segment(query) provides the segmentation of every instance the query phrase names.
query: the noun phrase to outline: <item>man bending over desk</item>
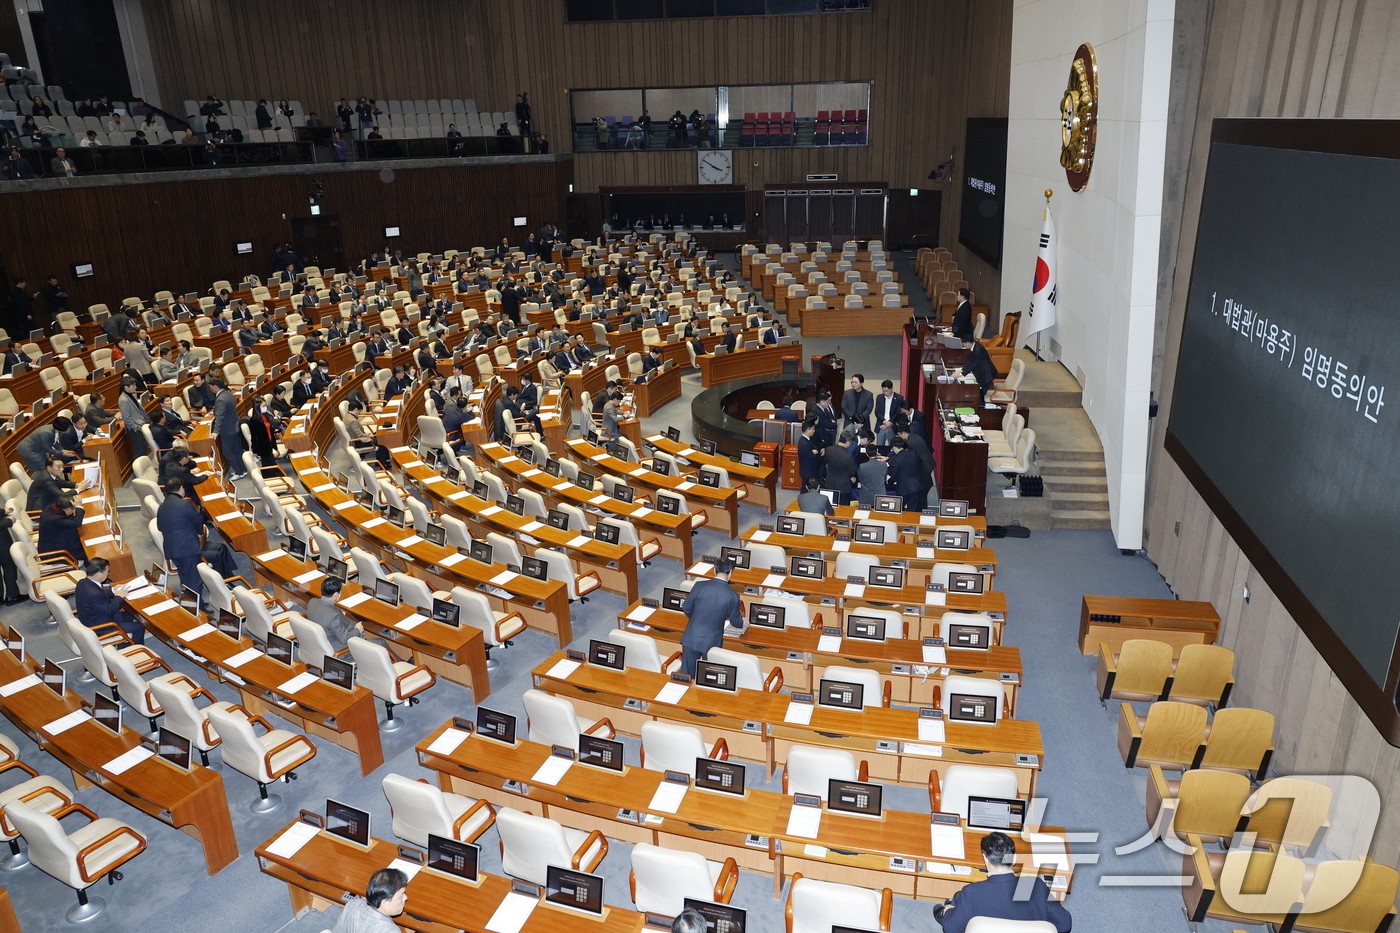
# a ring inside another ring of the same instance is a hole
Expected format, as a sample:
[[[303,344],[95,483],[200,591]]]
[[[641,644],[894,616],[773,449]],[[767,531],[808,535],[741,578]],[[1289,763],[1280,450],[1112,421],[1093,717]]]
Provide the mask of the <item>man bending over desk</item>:
[[[939,922],[944,933],[962,933],[975,916],[1012,920],[1050,921],[1060,933],[1068,933],[1072,926],[1072,918],[1060,902],[1050,898],[1048,888],[1040,878],[1034,879],[1027,896],[1018,897],[1018,877],[1013,870],[1015,847],[1010,837],[1003,833],[993,831],[981,840],[981,849],[988,876],[986,880],[966,885],[947,902],[933,907],[934,919]]]
[[[711,648],[723,645],[725,621],[729,621],[742,632],[747,628],[740,599],[729,583],[733,568],[732,562],[723,559],[714,564],[714,577],[696,582],[681,608],[688,619],[682,638],[682,670],[687,676],[694,677],[698,660]]]

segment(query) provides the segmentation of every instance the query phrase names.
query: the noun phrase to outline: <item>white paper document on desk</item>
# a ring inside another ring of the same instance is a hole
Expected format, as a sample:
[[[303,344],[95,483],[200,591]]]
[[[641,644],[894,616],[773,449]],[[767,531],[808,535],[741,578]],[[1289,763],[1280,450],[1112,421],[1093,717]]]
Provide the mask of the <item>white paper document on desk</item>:
[[[427,621],[427,617],[421,613],[416,612],[394,623],[395,628],[405,631],[410,631],[423,623]]]
[[[639,606],[630,611],[625,618],[630,621],[643,622],[651,616],[655,611],[655,607],[643,606]]]
[[[267,852],[271,855],[282,858],[289,858],[293,856],[306,844],[318,835],[319,829],[315,826],[303,822],[299,820],[280,835],[277,839],[267,846]]]
[[[680,703],[688,689],[688,685],[681,683],[672,682],[665,685],[658,693],[655,697],[655,701],[675,705]]]
[[[221,663],[226,667],[236,668],[253,660],[263,655],[257,648],[249,648],[226,659]]]
[[[842,641],[841,635],[823,635],[819,637],[817,648],[819,652],[833,653],[841,651]]]
[[[784,723],[804,725],[810,724],[814,708],[814,704],[790,702],[784,716]]]
[[[581,666],[580,662],[565,658],[560,660],[547,671],[545,676],[561,680],[566,680],[573,673],[578,670]]]
[[[927,663],[943,665],[947,663],[946,647],[934,645],[924,645],[922,648],[922,660]]]
[[[857,584],[847,583],[843,592],[843,596],[849,598],[861,598],[864,596],[866,587],[864,584]]]
[[[450,728],[431,743],[428,749],[432,753],[444,755],[451,755],[471,734],[461,729]]]
[[[505,897],[485,925],[485,929],[490,933],[519,933],[539,903],[537,898],[528,897],[512,892]]]
[[[31,687],[41,685],[42,681],[37,675],[30,675],[20,678],[7,684],[0,688],[0,697],[7,697]]]
[[[51,735],[58,735],[91,718],[89,714],[81,710],[77,710],[70,713],[41,727],[41,731]]]
[[[818,836],[822,812],[821,807],[798,806],[794,805],[791,810],[785,834],[801,838],[814,838]]]
[[[921,742],[944,743],[946,739],[945,721],[939,719],[918,719],[918,736]]]
[[[552,755],[537,769],[530,779],[530,783],[539,783],[549,785],[555,785],[571,768],[574,764],[573,760]]]
[[[652,799],[646,808],[648,811],[664,813],[676,813],[689,788],[687,785],[663,781],[658,787]]]
[[[310,672],[303,672],[275,687],[275,691],[286,696],[290,696],[310,685],[317,682],[318,678]]]
[[[154,752],[143,746],[138,746],[122,754],[101,766],[102,770],[114,775],[123,773],[140,762],[154,756]]]
[[[944,859],[963,859],[965,855],[964,837],[961,825],[955,825],[932,822],[931,827],[931,851],[934,856]]]

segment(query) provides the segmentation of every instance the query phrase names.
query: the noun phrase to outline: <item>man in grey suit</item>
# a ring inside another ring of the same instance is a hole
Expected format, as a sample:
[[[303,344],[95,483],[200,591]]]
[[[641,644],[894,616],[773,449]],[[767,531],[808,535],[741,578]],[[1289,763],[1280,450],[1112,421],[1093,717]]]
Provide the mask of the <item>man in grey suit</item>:
[[[864,388],[864,376],[856,373],[850,380],[850,388],[844,392],[841,405],[845,428],[856,429],[868,426],[874,406],[874,394]]]
[[[825,516],[833,515],[834,510],[830,501],[821,491],[821,483],[816,477],[806,480],[805,489],[796,499],[797,508],[802,511]]]
[[[72,428],[70,419],[59,416],[52,424],[40,426],[29,433],[18,445],[17,454],[31,472],[44,469],[49,456],[60,454],[59,436]]]
[[[738,595],[729,584],[734,564],[727,560],[720,560],[714,566],[714,577],[696,582],[681,608],[689,620],[682,636],[682,671],[693,679],[696,672],[696,664],[710,648],[722,645],[726,620],[742,631],[747,627]]]
[[[836,443],[828,447],[824,455],[826,466],[825,487],[837,492],[837,504],[845,504],[849,502],[853,483],[856,478],[858,469],[850,448],[854,441],[854,434],[850,430],[841,432]]]
[[[218,438],[227,464],[228,479],[237,480],[247,476],[242,463],[243,444],[239,429],[239,424],[236,406],[236,398],[221,377],[215,377],[208,380],[216,392],[212,431]]]

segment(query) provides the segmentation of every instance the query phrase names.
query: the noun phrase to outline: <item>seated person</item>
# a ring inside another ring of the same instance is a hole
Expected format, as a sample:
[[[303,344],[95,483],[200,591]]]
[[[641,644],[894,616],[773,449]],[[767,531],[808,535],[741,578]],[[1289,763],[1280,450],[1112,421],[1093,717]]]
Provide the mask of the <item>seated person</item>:
[[[799,510],[825,516],[834,514],[834,510],[830,500],[820,492],[821,484],[819,478],[813,477],[806,480],[805,489],[797,498],[796,505]]]
[[[1031,883],[1028,897],[1017,897],[1018,877],[1014,870],[1015,846],[1010,837],[1000,832],[993,832],[982,838],[981,850],[988,875],[988,879],[966,885],[948,901],[933,908],[934,919],[939,922],[944,933],[963,933],[971,919],[979,916],[999,919],[1049,921],[1061,933],[1071,931],[1072,918],[1060,902],[1050,898],[1048,887],[1038,877]]]
[[[112,587],[109,582],[109,562],[104,558],[97,557],[87,561],[81,566],[87,577],[78,582],[75,591],[75,614],[81,623],[90,628],[111,624],[117,624],[135,644],[144,644],[145,627],[128,612],[122,610],[124,587]]]

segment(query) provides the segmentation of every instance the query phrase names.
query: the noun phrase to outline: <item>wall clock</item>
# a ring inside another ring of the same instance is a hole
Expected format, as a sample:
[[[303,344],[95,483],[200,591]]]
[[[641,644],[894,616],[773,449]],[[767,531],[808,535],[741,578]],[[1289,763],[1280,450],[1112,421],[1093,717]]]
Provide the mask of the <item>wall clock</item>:
[[[1088,183],[1095,151],[1099,92],[1096,61],[1092,47],[1086,43],[1079,47],[1072,62],[1067,86],[1061,101],[1062,143],[1060,163],[1064,167],[1069,185],[1075,191],[1081,191]]]
[[[698,154],[698,179],[700,184],[718,185],[723,184],[731,184],[733,177],[733,157],[731,151],[723,150],[701,150]]]

